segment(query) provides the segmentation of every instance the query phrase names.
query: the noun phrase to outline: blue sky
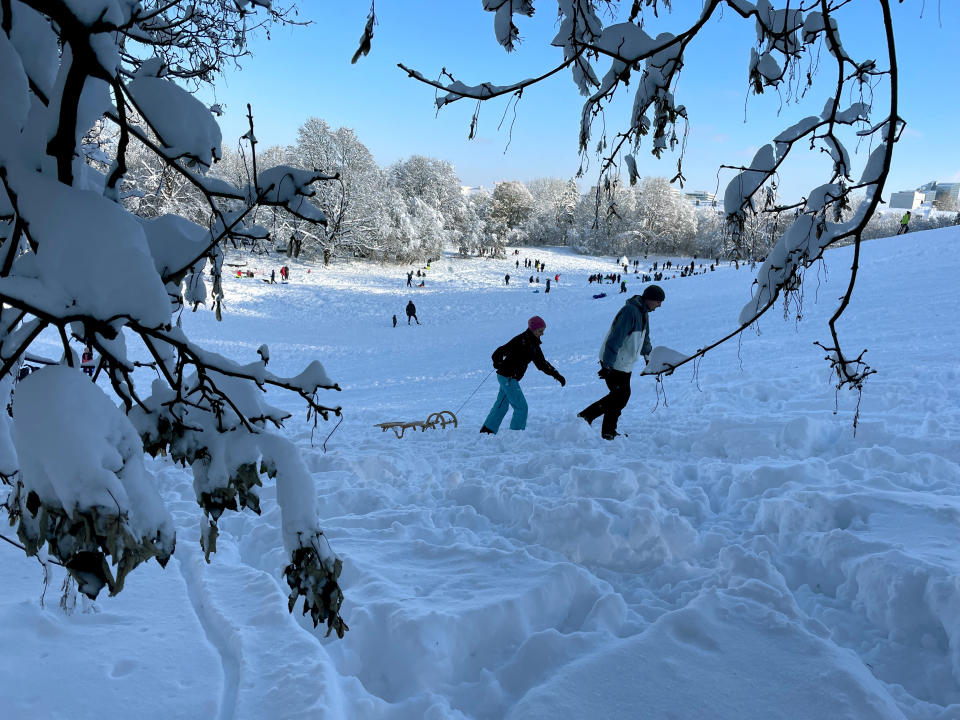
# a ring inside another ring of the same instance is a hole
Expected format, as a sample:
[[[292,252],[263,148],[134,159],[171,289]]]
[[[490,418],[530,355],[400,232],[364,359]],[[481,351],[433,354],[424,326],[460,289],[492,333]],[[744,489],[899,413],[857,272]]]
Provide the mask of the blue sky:
[[[478,138],[466,139],[473,105],[464,100],[435,113],[433,89],[406,77],[396,65],[399,61],[435,78],[444,67],[462,82],[507,84],[542,72],[560,60],[560,50],[548,45],[555,32],[555,4],[540,0],[536,17],[517,19],[524,42],[510,55],[495,42],[492,13],[483,12],[480,0],[380,2],[372,52],[353,66],[349,61],[358,43],[369,6],[366,1],[311,0],[299,7],[299,19],[311,21],[309,26],[278,29],[252,42],[253,56],[217,84],[216,97],[228,110],[220,120],[226,143],[246,132],[246,102],[253,105],[257,138],[265,145],[292,143],[298,127],[310,116],[353,129],[382,166],[417,153],[451,161],[464,184],[492,187],[495,181],[574,176],[580,164],[577,142],[581,98],[566,71],[527,92],[516,109],[502,98],[481,108]],[[799,118],[820,112],[825,96],[818,85],[797,105],[770,91],[759,97],[746,93],[746,69],[755,26],[729,12],[712,21],[688,53],[677,91],[677,101],[688,106],[691,121],[684,164],[685,190],[723,191],[731,173],[718,166],[748,163],[756,149]],[[956,137],[958,102],[956,75],[960,64],[960,4],[954,0],[911,0],[893,5],[901,87],[900,112],[908,126],[897,146],[892,177],[884,193],[914,187],[929,180],[960,181],[960,153]],[[859,0],[841,16],[841,36],[848,52],[859,58],[875,57],[884,66],[877,1]],[[816,153],[787,167],[781,175],[781,194],[793,200],[827,179],[824,160]],[[637,157],[640,175],[673,177],[677,167],[675,153],[655,161],[645,140]],[[616,128],[628,111],[630,98],[624,94],[606,118],[608,128]],[[580,183],[584,188],[595,180],[599,163],[594,159]],[[664,29],[676,29],[683,17],[666,15]],[[687,0],[673,4],[694,12],[700,4]],[[833,64],[823,59],[820,65],[831,75]],[[862,161],[866,147],[854,156]]]

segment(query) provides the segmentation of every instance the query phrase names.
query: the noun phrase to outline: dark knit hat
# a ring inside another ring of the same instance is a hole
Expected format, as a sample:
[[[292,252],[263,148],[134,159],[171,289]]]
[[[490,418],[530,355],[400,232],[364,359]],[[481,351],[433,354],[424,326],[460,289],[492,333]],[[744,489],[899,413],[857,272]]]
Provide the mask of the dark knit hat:
[[[537,316],[532,316],[528,321],[528,327],[531,331],[543,328],[545,329],[546,325],[545,321],[541,317]]]
[[[647,286],[640,297],[645,300],[649,299],[661,302],[665,301],[665,294],[662,288],[656,285]]]

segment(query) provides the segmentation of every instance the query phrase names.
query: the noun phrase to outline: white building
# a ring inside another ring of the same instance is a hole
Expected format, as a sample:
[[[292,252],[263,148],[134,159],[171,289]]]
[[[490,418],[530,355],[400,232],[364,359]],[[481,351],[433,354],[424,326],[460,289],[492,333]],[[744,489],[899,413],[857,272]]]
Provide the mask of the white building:
[[[915,191],[903,191],[891,194],[889,207],[896,209],[914,209],[923,204],[931,205],[937,209],[951,211],[960,209],[960,183],[944,183],[932,181],[923,185]]]
[[[925,200],[925,193],[920,191],[902,191],[891,194],[889,203],[889,207],[893,209],[902,209],[913,210],[920,206]]]
[[[717,206],[716,194],[701,190],[699,191],[686,192],[685,197],[689,202],[695,206]]]
[[[936,183],[934,190],[936,194],[933,203],[937,209],[951,211],[960,209],[960,183]]]

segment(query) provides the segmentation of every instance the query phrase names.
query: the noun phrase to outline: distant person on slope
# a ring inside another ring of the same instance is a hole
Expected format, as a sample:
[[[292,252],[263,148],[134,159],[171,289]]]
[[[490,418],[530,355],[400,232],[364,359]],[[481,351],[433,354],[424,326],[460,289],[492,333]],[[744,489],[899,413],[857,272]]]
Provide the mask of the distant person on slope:
[[[541,338],[546,326],[545,321],[537,315],[528,319],[528,329],[495,350],[491,356],[499,385],[498,395],[480,431],[481,433],[496,434],[509,406],[514,408],[510,423],[510,430],[525,430],[528,410],[527,404],[519,384],[531,360],[541,372],[555,378],[560,383],[561,387],[565,386],[565,378],[545,360],[541,347]]]
[[[634,364],[641,355],[647,360],[652,347],[649,335],[649,314],[661,305],[665,298],[665,292],[657,285],[649,285],[641,296],[631,296],[615,317],[601,347],[599,377],[604,380],[609,390],[608,394],[581,411],[578,416],[590,424],[598,417],[603,415],[601,432],[603,439],[612,440],[618,435],[617,424],[621,413],[629,400],[631,375]]]
[[[416,307],[411,299],[406,306],[406,313],[408,320],[408,325],[410,325],[411,319],[415,320],[419,326],[420,324],[416,314]]]
[[[903,234],[908,232],[908,227],[911,217],[911,212],[907,211],[902,217],[900,223],[900,227],[897,234]]]

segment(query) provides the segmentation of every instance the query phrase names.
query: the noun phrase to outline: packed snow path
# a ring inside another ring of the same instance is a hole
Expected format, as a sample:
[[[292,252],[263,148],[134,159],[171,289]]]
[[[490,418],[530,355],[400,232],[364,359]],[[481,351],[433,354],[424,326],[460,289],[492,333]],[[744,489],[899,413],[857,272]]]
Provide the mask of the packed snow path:
[[[315,357],[343,387],[344,421],[321,449],[335,422],[312,429],[295,401],[271,392],[271,400],[295,413],[286,426],[314,473],[324,529],[343,562],[344,618],[351,629],[343,641],[325,639],[298,615],[287,615],[279,518],[271,482],[261,491],[263,515],[227,514],[211,565],[203,563],[191,477],[164,460],[149,463],[179,525],[176,558],[164,572],[152,562],[131,574],[124,593],[67,616],[57,606],[58,575],[40,606],[41,568],[11,548],[0,550],[7,590],[0,602],[0,673],[6,688],[4,718],[117,717],[174,718],[548,718],[589,713],[597,718],[908,718],[922,720],[960,719],[960,552],[957,548],[960,483],[960,302],[955,291],[960,231],[950,229],[870,242],[863,246],[861,280],[841,327],[844,346],[879,371],[866,382],[858,431],[853,435],[854,394],[835,394],[823,351],[812,343],[829,339],[826,323],[846,285],[852,250],[828,252],[826,270],[807,277],[801,322],[773,310],[759,327],[666,379],[660,396],[652,379],[637,377],[620,427],[630,435],[608,443],[574,414],[605,392],[596,375],[598,346],[618,308],[642,287],[631,272],[626,296],[614,284],[587,284],[587,275],[619,271],[611,258],[582,258],[562,249],[531,248],[498,260],[446,256],[432,263],[423,288],[405,288],[407,268],[338,261],[329,267],[293,263],[290,284],[261,283],[280,262],[249,259],[264,275],[227,281],[228,307],[222,324],[203,311],[182,316],[209,348],[247,362],[266,341],[275,373],[294,372]],[[749,293],[750,271],[723,265],[717,272],[662,281],[668,299],[652,316],[653,343],[690,353],[732,326]],[[543,352],[568,380],[564,389],[531,366],[521,384],[531,409],[526,432],[477,433],[496,393],[489,357],[535,313],[547,320]],[[373,426],[459,408],[460,427],[394,435]],[[414,300],[422,326],[407,326],[403,307]],[[546,262],[542,274],[523,267],[524,257]]]

